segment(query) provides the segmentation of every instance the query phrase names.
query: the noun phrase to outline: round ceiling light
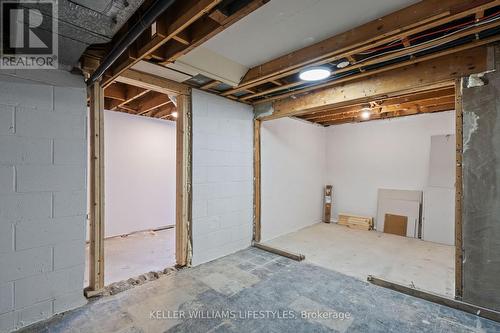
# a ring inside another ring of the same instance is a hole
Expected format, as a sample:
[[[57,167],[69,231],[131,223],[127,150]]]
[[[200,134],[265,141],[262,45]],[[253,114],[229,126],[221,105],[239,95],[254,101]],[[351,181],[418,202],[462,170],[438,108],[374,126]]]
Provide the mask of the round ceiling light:
[[[331,74],[331,70],[327,68],[323,67],[311,67],[301,71],[299,75],[299,78],[304,81],[317,81],[322,80],[328,78]]]
[[[178,114],[177,111],[175,111],[171,113],[171,116],[175,118],[177,118]]]
[[[371,109],[369,108],[363,108],[361,113],[360,115],[363,120],[368,120],[370,118],[371,114]]]

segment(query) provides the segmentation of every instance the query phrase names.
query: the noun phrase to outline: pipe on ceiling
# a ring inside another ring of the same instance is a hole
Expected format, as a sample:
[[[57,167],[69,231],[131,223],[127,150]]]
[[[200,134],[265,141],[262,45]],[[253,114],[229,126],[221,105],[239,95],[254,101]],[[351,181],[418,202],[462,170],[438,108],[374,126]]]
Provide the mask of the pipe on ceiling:
[[[141,34],[157,20],[159,16],[173,4],[176,0],[157,0],[154,4],[149,7],[144,14],[134,25],[115,45],[99,66],[86,82],[89,86],[96,82],[127,49]]]

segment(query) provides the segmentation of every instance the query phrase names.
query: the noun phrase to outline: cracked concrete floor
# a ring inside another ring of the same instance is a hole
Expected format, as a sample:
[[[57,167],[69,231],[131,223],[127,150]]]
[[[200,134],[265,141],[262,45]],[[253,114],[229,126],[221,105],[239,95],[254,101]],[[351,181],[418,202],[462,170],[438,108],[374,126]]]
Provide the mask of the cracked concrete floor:
[[[205,332],[425,332],[500,332],[500,324],[466,313],[379,287],[322,267],[303,262],[298,262],[253,248],[250,248],[196,267],[183,270],[116,295],[98,299],[82,307],[23,330],[22,332],[108,333]]]

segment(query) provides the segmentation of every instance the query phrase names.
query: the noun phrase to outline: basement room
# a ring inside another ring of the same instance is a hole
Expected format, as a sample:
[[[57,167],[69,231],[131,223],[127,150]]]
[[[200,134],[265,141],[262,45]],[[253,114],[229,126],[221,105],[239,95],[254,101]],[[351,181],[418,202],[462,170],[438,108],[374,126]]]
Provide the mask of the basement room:
[[[372,333],[377,332],[500,333],[500,0],[38,0],[1,0],[0,13],[0,333],[126,333],[305,332]]]

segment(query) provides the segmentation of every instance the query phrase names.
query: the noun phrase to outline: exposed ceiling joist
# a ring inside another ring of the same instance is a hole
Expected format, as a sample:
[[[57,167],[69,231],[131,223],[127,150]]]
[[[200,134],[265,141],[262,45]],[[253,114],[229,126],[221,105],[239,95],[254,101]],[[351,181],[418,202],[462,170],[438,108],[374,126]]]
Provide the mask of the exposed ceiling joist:
[[[241,102],[257,104],[285,98],[319,88],[335,85],[389,70],[428,60],[500,40],[500,0],[478,0],[474,1],[462,0],[425,0],[318,43],[290,53],[250,69],[237,87],[223,91],[222,96],[237,98]],[[301,81],[297,73],[305,67],[323,65],[331,68],[334,74],[326,81],[312,82]],[[340,67],[335,66],[341,62],[347,64]]]
[[[480,47],[441,57],[424,62],[411,65],[370,76],[368,80],[355,80],[334,86],[316,90],[293,98],[289,97],[272,103],[272,113],[258,117],[265,120],[291,116],[296,116],[317,111],[325,111],[330,109],[357,103],[369,102],[380,97],[385,98],[390,94],[411,90],[416,91],[429,89],[429,85],[438,84],[445,86],[453,86],[456,78],[474,73],[482,72],[487,70],[486,53],[486,47]]]

